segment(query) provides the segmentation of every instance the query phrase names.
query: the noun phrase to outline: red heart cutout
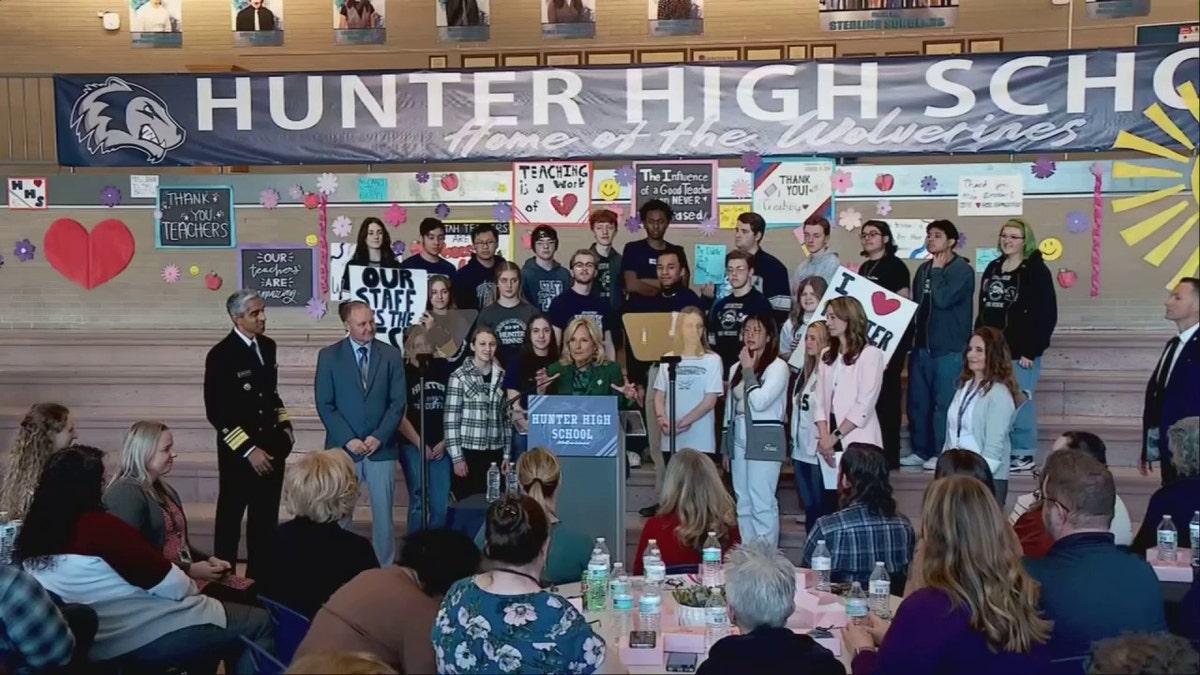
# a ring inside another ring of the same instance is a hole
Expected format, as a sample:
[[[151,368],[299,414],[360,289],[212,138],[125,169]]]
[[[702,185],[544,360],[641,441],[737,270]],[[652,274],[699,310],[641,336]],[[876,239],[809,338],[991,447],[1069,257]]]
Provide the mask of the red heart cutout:
[[[451,173],[443,176],[440,182],[441,188],[445,191],[453,191],[459,186],[459,180],[456,174]]]
[[[90,233],[78,222],[72,219],[61,219],[54,222],[47,231],[44,240],[45,253],[50,265],[64,277],[86,289],[91,290],[113,279],[125,270],[133,258],[136,248],[135,239],[125,224],[117,220],[106,220],[96,225]]]
[[[898,310],[902,304],[899,299],[890,299],[881,291],[877,291],[872,294],[871,298],[873,309],[876,315],[881,317],[886,316]]]
[[[569,193],[561,198],[557,196],[551,198],[550,202],[555,211],[566,218],[574,209],[578,202],[578,198],[574,193]]]
[[[37,179],[33,180],[34,187],[41,187],[41,186],[43,182],[41,179]]]
[[[878,190],[882,192],[889,192],[894,186],[894,177],[890,174],[879,174],[875,179],[875,185]]]

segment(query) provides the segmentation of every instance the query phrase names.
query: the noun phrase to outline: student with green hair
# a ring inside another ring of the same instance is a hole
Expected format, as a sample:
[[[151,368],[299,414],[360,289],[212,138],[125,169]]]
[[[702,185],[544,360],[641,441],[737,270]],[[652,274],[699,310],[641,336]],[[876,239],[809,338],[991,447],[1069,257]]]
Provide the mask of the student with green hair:
[[[1057,322],[1058,314],[1055,290],[1051,273],[1044,261],[1032,226],[1023,219],[1014,218],[1005,222],[1000,231],[997,246],[1001,254],[984,269],[979,287],[979,310],[975,327],[992,327],[1002,331],[1012,356],[1014,374],[1020,389],[1032,397],[1040,375],[1042,355],[1048,347]],[[1011,472],[1026,471],[1033,469],[1038,437],[1035,405],[1031,400],[1019,408],[1011,434]]]

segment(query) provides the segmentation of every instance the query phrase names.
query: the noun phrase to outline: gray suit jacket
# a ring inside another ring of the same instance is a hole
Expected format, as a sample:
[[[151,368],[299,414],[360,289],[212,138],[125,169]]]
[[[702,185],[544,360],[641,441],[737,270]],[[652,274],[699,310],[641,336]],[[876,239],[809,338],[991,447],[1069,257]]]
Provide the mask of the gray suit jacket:
[[[145,540],[160,551],[165,547],[166,527],[163,507],[149,489],[131,477],[124,477],[116,480],[108,488],[103,497],[103,502],[107,510],[139,531]],[[178,494],[169,484],[161,482],[167,497],[183,512],[183,508]],[[198,550],[188,541],[189,551],[193,561],[206,560],[211,556]],[[187,538],[187,522],[179,524],[183,528],[185,539]]]
[[[368,458],[374,462],[398,459],[398,428],[404,413],[406,398],[404,366],[399,350],[378,340],[371,343],[366,386],[362,384],[357,363],[356,348],[348,337],[319,351],[315,380],[315,399],[317,412],[326,430],[325,448],[345,447],[348,442],[373,436],[381,442],[380,448]],[[356,462],[363,457],[351,454]]]

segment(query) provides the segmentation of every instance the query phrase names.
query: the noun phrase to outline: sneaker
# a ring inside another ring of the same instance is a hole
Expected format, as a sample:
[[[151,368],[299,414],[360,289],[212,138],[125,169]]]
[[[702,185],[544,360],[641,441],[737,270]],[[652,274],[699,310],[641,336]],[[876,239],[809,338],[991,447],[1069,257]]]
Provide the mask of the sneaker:
[[[937,466],[938,461],[938,457],[934,456],[923,462],[922,467],[924,471],[935,471]]]
[[[1013,458],[1010,465],[1010,473],[1032,471],[1036,465],[1032,457],[1020,457],[1016,458]]]
[[[639,510],[640,515],[647,518],[655,516],[657,514],[659,507],[658,503],[645,507]]]
[[[925,460],[915,453],[907,455],[900,459],[900,465],[903,467],[909,467],[924,466]]]
[[[631,451],[627,451],[627,463],[630,468],[636,468],[640,467],[642,463],[642,459],[640,454]]]

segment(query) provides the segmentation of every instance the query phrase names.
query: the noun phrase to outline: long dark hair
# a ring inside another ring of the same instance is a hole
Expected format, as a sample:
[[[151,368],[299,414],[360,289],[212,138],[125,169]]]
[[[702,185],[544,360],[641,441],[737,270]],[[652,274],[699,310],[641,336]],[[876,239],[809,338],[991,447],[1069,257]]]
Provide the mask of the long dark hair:
[[[840,495],[841,506],[844,508],[854,503],[863,503],[870,513],[890,518],[897,515],[896,503],[893,494],[893,489],[889,481],[889,469],[887,461],[881,448],[871,444],[857,442],[849,444],[841,460],[839,472],[850,485],[849,490]]]
[[[869,343],[867,336],[869,325],[865,310],[859,300],[850,296],[843,296],[833,299],[827,304],[825,312],[827,326],[830,315],[835,316],[847,324],[841,337],[830,335],[829,346],[822,359],[825,364],[832,365],[840,356],[846,366],[853,365]],[[844,356],[840,354],[843,341],[847,344]]]
[[[356,239],[356,246],[353,254],[348,264],[359,265],[368,265],[370,261],[370,254],[366,241],[370,225],[379,225],[383,235],[380,251],[380,259],[379,263],[381,267],[398,267],[399,263],[391,245],[391,238],[382,220],[375,217],[368,217],[363,220],[359,227]]]
[[[953,475],[966,475],[975,478],[986,485],[995,494],[994,477],[985,459],[980,455],[972,451],[961,449],[952,449],[943,452],[938,459],[935,472],[935,480]]]
[[[29,508],[15,544],[14,562],[36,569],[46,569],[52,565],[51,556],[64,553],[71,540],[80,517],[87,513],[105,510],[102,503],[104,471],[104,452],[91,446],[72,445],[50,456],[43,468]]]
[[[526,331],[518,355],[518,371],[523,377],[526,364],[531,364],[539,362],[552,363],[558,360],[560,356],[560,350],[558,342],[554,336],[552,323],[544,314],[536,313],[530,317],[526,325]],[[537,356],[533,346],[531,336],[533,323],[539,320],[545,321],[551,328],[551,338],[546,357]]]
[[[767,367],[778,358],[780,349],[779,340],[779,331],[773,315],[765,313],[747,317],[743,324],[743,332],[752,322],[756,322],[762,327],[766,341],[763,349],[755,359],[754,370],[757,377],[761,379]],[[730,383],[731,388],[737,386],[742,377],[742,368],[738,368],[735,373]]]
[[[1002,332],[994,327],[982,327],[975,330],[971,337],[979,337],[984,344],[985,358],[985,369],[982,390],[987,391],[995,384],[1000,384],[1006,387],[1015,400],[1019,397],[1020,390],[1015,379],[1009,348]],[[974,376],[965,357],[966,351],[970,349],[970,342],[964,352],[963,367],[959,380],[960,387],[972,381]]]
[[[887,237],[887,242],[884,247],[885,253],[884,257],[895,256],[898,251],[898,245],[896,243],[889,224],[883,220],[871,219],[862,224],[862,228],[871,227],[877,228],[882,237]],[[861,256],[866,257],[867,253],[864,248],[860,253]]]

